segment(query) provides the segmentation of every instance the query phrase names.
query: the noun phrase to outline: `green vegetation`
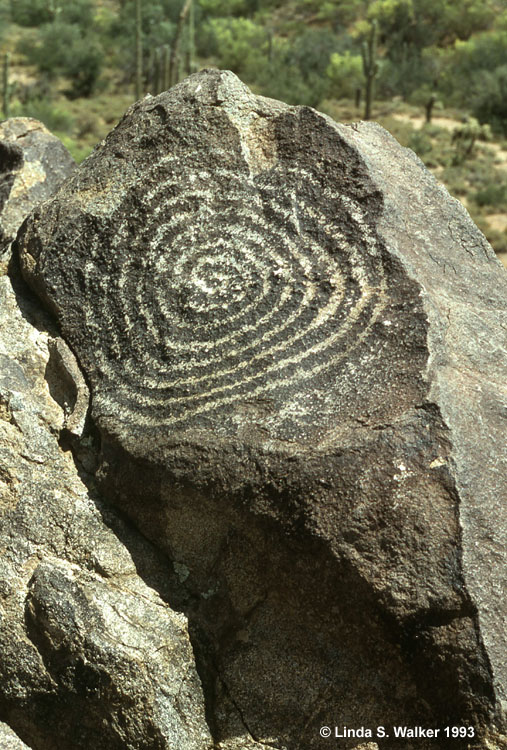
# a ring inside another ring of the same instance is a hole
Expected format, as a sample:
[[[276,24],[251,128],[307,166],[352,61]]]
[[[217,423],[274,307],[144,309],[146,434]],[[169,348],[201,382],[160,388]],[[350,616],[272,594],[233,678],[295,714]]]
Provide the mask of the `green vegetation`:
[[[12,91],[12,86],[10,83],[9,72],[10,74],[10,53],[6,52],[4,55],[3,68],[3,96],[2,94],[3,108],[4,115],[7,119],[10,115],[10,99]]]
[[[377,22],[373,18],[367,40],[363,40],[362,49],[363,72],[365,80],[365,105],[364,120],[371,120],[372,106],[374,94],[373,88],[375,79],[379,71],[379,65],[377,61]]]
[[[136,99],[141,98],[143,87],[143,64],[142,33],[142,5],[141,0],[135,0],[135,9],[136,41],[136,70],[135,89]]]
[[[507,157],[499,142],[507,137],[507,10],[504,0],[71,0],[0,0],[0,41],[3,66],[2,114],[36,116],[65,141],[75,157],[81,160],[112,127],[134,97],[158,93],[199,68],[213,66],[234,70],[255,92],[289,102],[316,107],[341,120],[376,119],[413,150],[465,203],[498,251],[507,249],[507,220],[489,226],[487,217],[507,212]]]
[[[491,139],[491,127],[487,124],[480,125],[476,119],[472,117],[464,120],[463,124],[456,128],[453,133],[452,142],[457,145],[453,161],[457,164],[461,163],[472,155],[476,141],[478,140],[487,141]]]

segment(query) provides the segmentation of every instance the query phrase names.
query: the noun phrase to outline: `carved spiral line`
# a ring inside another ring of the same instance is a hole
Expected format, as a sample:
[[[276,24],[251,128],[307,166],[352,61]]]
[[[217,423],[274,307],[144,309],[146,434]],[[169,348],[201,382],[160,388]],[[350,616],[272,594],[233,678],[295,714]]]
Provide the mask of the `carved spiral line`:
[[[114,383],[114,388],[103,389],[98,396],[103,413],[136,400],[136,423],[175,425],[248,398],[262,397],[334,369],[366,338],[385,305],[387,284],[378,247],[361,205],[329,188],[314,174],[294,166],[283,171],[283,192],[273,178],[253,177],[224,168],[212,172],[202,169],[182,175],[176,157],[167,156],[152,168],[146,182],[155,184],[140,197],[135,211],[120,219],[108,253],[123,256],[116,274],[100,275],[100,245],[96,241],[85,269],[84,284],[92,303],[85,320],[90,335],[100,335],[99,321],[112,321],[104,347],[97,347],[97,365],[106,382]],[[157,218],[141,226],[143,215]],[[120,357],[122,377],[116,375]],[[346,218],[348,237],[342,229]],[[128,337],[127,357],[123,342]]]

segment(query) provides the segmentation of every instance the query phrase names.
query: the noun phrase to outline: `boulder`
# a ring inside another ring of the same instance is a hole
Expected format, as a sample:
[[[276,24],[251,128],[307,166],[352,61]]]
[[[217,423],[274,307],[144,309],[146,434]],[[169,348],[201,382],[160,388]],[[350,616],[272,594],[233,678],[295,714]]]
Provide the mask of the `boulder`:
[[[60,140],[50,133],[42,123],[32,118],[19,117],[9,119],[0,123],[0,260],[4,257],[22,222],[34,206],[50,197],[50,196],[75,167],[75,162]]]
[[[0,715],[0,748],[42,750],[73,750],[95,748],[142,750],[154,749],[208,750],[212,743],[205,717],[201,683],[197,673],[185,615],[167,603],[178,606],[173,584],[179,582],[174,570],[143,537],[104,504],[93,482],[93,436],[84,427],[88,405],[87,388],[72,354],[19,275],[15,262],[11,262],[9,275],[0,275]],[[75,460],[68,446],[81,434]],[[34,164],[37,154],[30,152]]]
[[[26,744],[22,742],[19,738],[10,728],[10,727],[2,722],[0,722],[0,742],[3,750],[30,750]]]
[[[455,748],[501,746],[507,685],[506,581],[507,416],[507,275],[464,209],[439,185],[416,157],[375,124],[340,125],[313,110],[253,96],[232,73],[212,70],[196,74],[166,93],[138,102],[48,203],[36,210],[17,236],[22,272],[76,357],[91,391],[91,420],[98,437],[96,479],[100,490],[171,560],[178,577],[204,690],[207,716],[218,748],[275,746],[289,750],[329,748],[325,727],[333,728],[333,747],[392,746],[375,728],[414,727],[440,729],[417,738],[417,749],[449,747],[445,726],[463,727],[466,737],[452,741]],[[70,571],[57,569],[58,581],[70,581]],[[51,580],[46,569],[39,574],[47,589]],[[408,736],[395,746],[413,747]]]

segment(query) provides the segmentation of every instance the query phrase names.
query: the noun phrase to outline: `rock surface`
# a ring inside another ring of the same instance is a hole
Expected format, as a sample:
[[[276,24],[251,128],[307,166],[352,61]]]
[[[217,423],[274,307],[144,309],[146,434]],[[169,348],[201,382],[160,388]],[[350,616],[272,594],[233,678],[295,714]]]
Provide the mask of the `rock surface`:
[[[142,575],[157,582],[157,589],[170,598],[174,571],[158,559],[149,544],[102,505],[81,467],[79,472],[70,453],[59,446],[58,435],[64,426],[65,414],[51,396],[46,379],[49,359],[48,334],[39,317],[37,329],[24,317],[31,316],[29,303],[13,293],[10,278],[0,277],[0,520],[0,714],[34,750],[93,748],[129,749],[178,747],[187,750],[207,750],[212,743],[204,717],[204,704],[184,615],[170,609],[151,585],[144,583]]]
[[[75,162],[61,142],[47,130],[43,124],[31,118],[19,118],[7,119],[0,123],[0,262],[14,238],[22,222],[35,205],[47,199],[71,172],[75,166]]]
[[[73,358],[11,263],[9,275],[0,276],[0,716],[0,747],[4,750],[77,750],[83,748],[130,750],[178,748],[185,750],[207,750],[212,744],[204,713],[204,702],[184,614],[171,609],[166,600],[174,601],[172,586],[178,580],[174,571],[139,534],[103,504],[86,467],[93,469],[92,435],[84,429],[82,414],[73,436],[83,433],[76,464],[67,445],[74,432],[69,427],[75,409],[83,410],[86,399],[81,375],[72,385]]]
[[[139,102],[53,198],[34,213],[17,238],[24,276],[52,316],[80,364],[91,389],[91,417],[99,436],[97,484],[173,562],[205,692],[206,713],[217,748],[271,747],[314,750],[331,746],[319,727],[468,726],[479,738],[453,741],[453,747],[501,747],[507,682],[505,617],[507,458],[505,436],[507,408],[507,278],[489,246],[466,214],[413,156],[376,125],[341,126],[314,111],[255,97],[230,73],[205,70],[162,95]],[[85,576],[71,588],[72,571],[62,563],[43,567],[30,585],[28,614],[40,617],[58,586],[71,590],[79,622],[79,592],[94,584]],[[370,737],[380,747],[447,748],[450,742],[441,735],[412,742]],[[336,748],[368,747],[369,735],[332,739]],[[93,622],[81,640],[93,641]],[[67,631],[50,623],[64,643]]]
[[[15,733],[11,730],[9,726],[1,722],[0,723],[0,747],[4,750],[30,750],[27,745],[23,743]]]

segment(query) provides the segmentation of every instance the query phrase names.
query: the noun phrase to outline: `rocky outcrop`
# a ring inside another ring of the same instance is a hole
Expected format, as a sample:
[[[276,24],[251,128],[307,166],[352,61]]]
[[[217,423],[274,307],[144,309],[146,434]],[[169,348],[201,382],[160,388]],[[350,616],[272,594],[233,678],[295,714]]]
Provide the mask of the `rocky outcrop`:
[[[0,748],[41,750],[175,748],[202,750],[211,747],[211,739],[204,715],[204,703],[184,614],[167,605],[177,603],[173,591],[176,573],[136,531],[103,504],[94,486],[92,436],[84,427],[88,398],[86,386],[72,355],[19,277],[13,262],[9,274],[0,277],[0,716],[7,724],[0,724]],[[81,433],[82,443],[76,447],[77,464],[67,447]]]
[[[18,117],[6,120],[0,123],[0,262],[5,259],[6,253],[22,222],[34,206],[50,197],[50,196],[75,167],[75,162],[61,142],[47,130],[43,124],[31,118]]]
[[[47,381],[50,337],[46,327],[22,294],[15,297],[9,277],[0,277],[0,308],[3,314],[0,329],[0,587],[0,714],[33,750],[72,750],[80,748],[175,748],[203,750],[212,746],[204,715],[204,704],[184,615],[172,610],[153,587],[174,602],[171,588],[177,580],[173,569],[161,561],[151,546],[102,504],[82,464],[77,468],[70,452],[59,447],[58,434],[65,435],[65,412],[51,396]],[[86,444],[81,449],[81,458],[86,457]]]
[[[314,111],[252,96],[233,74],[206,70],[162,95],[139,102],[52,199],[32,214],[17,239],[23,275],[46,309],[70,352],[54,361],[68,373],[80,367],[91,394],[91,419],[73,416],[84,386],[59,390],[64,431],[79,463],[97,483],[93,490],[116,505],[172,564],[175,599],[188,620],[214,746],[223,750],[269,747],[303,750],[330,748],[432,748],[501,747],[507,683],[505,618],[507,457],[505,442],[506,377],[506,277],[493,252],[467,215],[413,156],[376,125],[341,126]],[[65,550],[30,574],[22,599],[31,642],[44,660],[48,684],[65,691],[66,665],[79,653],[96,653],[112,595],[104,586],[100,567],[87,568]],[[137,689],[129,686],[108,705],[76,703],[84,715],[110,717],[129,695],[144,696],[163,649],[155,648]],[[395,740],[393,727],[417,727],[432,731]],[[447,739],[445,726],[463,727],[466,737]],[[133,559],[136,533],[123,539]],[[161,575],[151,585],[167,599]],[[120,674],[133,654],[118,654]],[[136,741],[148,731],[137,723]]]

